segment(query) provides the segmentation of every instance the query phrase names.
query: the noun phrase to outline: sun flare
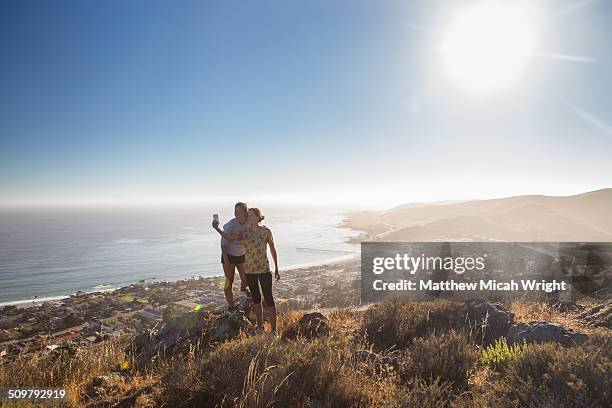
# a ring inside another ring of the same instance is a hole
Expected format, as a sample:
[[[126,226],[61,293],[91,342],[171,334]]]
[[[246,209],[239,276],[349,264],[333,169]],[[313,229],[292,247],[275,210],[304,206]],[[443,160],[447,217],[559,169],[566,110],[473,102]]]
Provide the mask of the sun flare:
[[[470,92],[479,93],[495,92],[512,87],[520,77],[535,50],[534,10],[520,2],[485,1],[461,10],[456,14],[443,34],[440,45],[440,57],[443,73],[453,84]]]

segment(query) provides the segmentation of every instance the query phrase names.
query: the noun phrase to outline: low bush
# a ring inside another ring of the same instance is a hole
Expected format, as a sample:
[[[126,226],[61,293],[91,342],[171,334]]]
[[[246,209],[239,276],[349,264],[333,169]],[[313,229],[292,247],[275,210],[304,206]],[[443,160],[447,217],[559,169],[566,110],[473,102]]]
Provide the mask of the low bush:
[[[395,393],[395,383],[392,376],[375,375],[355,364],[352,357],[355,345],[347,336],[330,336],[309,340],[299,337],[288,341],[265,334],[233,340],[220,345],[201,361],[195,369],[179,371],[165,382],[166,396],[170,395],[170,389],[174,394],[172,398],[163,402],[168,405],[177,405],[175,401],[183,401],[180,406],[196,407],[239,406],[243,407],[276,406],[303,406],[309,404],[328,406],[358,407],[365,406],[385,406],[385,401]]]
[[[417,376],[431,383],[440,381],[450,384],[457,389],[464,389],[468,383],[468,379],[478,360],[478,351],[465,335],[454,332],[444,334],[427,336],[429,337],[415,339],[407,354],[401,375],[403,379],[408,380]]]
[[[612,406],[611,392],[612,388],[612,362],[609,357],[609,351],[594,345],[589,345],[571,348],[565,348],[553,343],[531,345],[523,352],[509,361],[500,378],[491,384],[489,391],[489,402],[495,406],[506,407],[557,406],[580,407],[604,407]]]
[[[105,407],[110,406],[163,407],[419,407],[612,407],[612,331],[604,328],[589,328],[589,339],[584,345],[566,348],[552,343],[509,347],[502,339],[484,351],[473,343],[468,324],[463,323],[465,308],[459,303],[439,300],[431,302],[390,302],[371,308],[362,316],[350,310],[340,310],[327,314],[330,329],[328,334],[311,339],[300,336],[272,336],[268,333],[249,336],[244,333],[225,342],[213,344],[194,342],[181,353],[156,356],[150,364],[139,368],[126,349],[132,338],[113,339],[78,349],[19,356],[16,361],[0,365],[0,386],[30,386],[67,388],[70,397],[63,405],[71,407]],[[292,333],[301,313],[288,313],[279,316],[279,333]],[[359,351],[374,351],[381,357],[398,357],[400,364],[381,363],[379,359],[358,359]],[[399,351],[384,352],[395,348]]]
[[[439,380],[430,381],[426,381],[418,377],[408,381],[396,394],[394,399],[389,406],[391,408],[417,407],[422,408],[436,408],[448,406],[449,402],[453,397],[452,385],[443,382]]]
[[[496,341],[494,345],[491,345],[484,349],[481,354],[480,360],[482,364],[496,370],[504,367],[508,364],[510,360],[514,359],[527,350],[527,344],[516,344],[508,346],[506,339],[503,337]]]
[[[442,334],[452,330],[458,331],[463,329],[466,325],[463,307],[459,304],[443,300],[427,302],[411,302],[389,301],[371,308],[367,310],[363,317],[360,329],[361,334],[379,350],[396,348],[401,349],[407,348],[415,338],[428,336],[432,334]]]

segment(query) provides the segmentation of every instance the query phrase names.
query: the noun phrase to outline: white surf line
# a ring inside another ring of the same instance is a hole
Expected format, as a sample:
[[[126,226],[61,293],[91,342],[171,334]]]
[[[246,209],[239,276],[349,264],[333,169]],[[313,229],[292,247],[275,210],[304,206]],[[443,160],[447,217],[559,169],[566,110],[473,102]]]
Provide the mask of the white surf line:
[[[34,298],[0,302],[0,307],[9,306],[15,306],[40,303],[65,299],[70,297],[70,295],[59,295],[57,296],[53,296]]]
[[[338,250],[323,249],[304,247],[296,247],[296,250],[300,251],[313,252],[331,253],[350,254],[356,254],[360,252],[356,251],[352,251]]]
[[[289,271],[293,271],[299,269],[314,267],[323,267],[335,264],[347,263],[353,260],[358,260],[361,253],[355,253],[353,254],[344,255],[334,258],[320,261],[316,261],[284,267],[279,268],[279,270],[285,272]]]

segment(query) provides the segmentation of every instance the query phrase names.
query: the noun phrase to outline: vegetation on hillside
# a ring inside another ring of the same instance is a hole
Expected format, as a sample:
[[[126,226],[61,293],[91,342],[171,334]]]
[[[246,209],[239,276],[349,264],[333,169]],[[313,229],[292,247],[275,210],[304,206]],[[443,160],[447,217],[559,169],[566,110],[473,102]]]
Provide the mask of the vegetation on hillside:
[[[319,407],[381,406],[388,407],[481,407],[552,406],[597,407],[612,406],[612,334],[608,328],[580,327],[590,335],[587,344],[567,348],[550,343],[508,348],[501,342],[485,348],[472,327],[466,323],[460,304],[442,300],[431,302],[388,302],[371,308],[362,313],[351,309],[341,309],[328,314],[329,332],[320,336],[302,336],[298,326],[301,313],[293,312],[280,316],[278,337],[267,333],[252,335],[244,333],[226,342],[211,345],[196,339],[180,353],[169,356],[159,356],[140,366],[129,352],[130,337],[104,342],[70,352],[52,353],[24,358],[0,369],[0,386],[65,387],[69,393],[68,406],[204,407],[229,406],[249,407],[294,406]],[[398,366],[355,357],[359,350],[399,362]],[[533,313],[533,307],[518,302],[508,305],[517,316]],[[572,317],[554,310],[545,309],[547,317],[565,322]]]

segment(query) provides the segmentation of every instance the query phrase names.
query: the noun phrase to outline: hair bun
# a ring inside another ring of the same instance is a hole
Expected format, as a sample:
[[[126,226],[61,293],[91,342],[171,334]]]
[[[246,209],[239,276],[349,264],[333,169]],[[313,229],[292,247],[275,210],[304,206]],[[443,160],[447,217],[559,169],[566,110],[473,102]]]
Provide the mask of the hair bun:
[[[258,218],[258,222],[260,222],[265,218],[263,213],[260,209],[255,207],[251,207],[249,210],[249,212],[251,212],[255,214]]]

